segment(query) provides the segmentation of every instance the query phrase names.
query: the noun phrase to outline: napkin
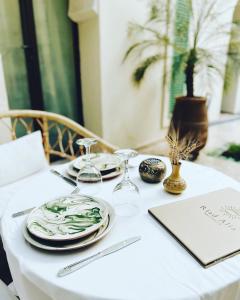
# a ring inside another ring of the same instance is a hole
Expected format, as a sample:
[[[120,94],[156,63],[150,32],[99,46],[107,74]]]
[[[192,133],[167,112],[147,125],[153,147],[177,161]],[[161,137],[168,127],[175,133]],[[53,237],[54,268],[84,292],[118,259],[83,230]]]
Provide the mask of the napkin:
[[[43,150],[41,131],[37,131],[27,135],[18,139],[2,145],[0,145],[0,186],[3,186],[12,183],[30,175],[35,173],[48,166],[45,156],[44,149]]]

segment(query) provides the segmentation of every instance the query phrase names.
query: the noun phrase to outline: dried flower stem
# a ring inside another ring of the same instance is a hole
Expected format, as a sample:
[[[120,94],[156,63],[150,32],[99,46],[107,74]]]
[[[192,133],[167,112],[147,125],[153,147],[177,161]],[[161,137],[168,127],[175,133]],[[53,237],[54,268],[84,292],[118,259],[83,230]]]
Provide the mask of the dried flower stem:
[[[183,138],[179,139],[179,131],[172,127],[169,133],[166,137],[166,139],[169,145],[170,149],[169,156],[171,163],[175,165],[179,165],[180,164],[180,160],[184,160],[188,159],[188,158],[193,151],[200,147],[200,142],[192,137],[191,134],[186,134]]]

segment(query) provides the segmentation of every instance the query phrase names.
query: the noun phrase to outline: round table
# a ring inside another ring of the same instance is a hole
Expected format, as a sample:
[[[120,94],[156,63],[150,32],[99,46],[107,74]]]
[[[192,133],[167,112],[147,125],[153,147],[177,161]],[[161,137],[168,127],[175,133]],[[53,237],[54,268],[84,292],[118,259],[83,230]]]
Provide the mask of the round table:
[[[240,191],[240,184],[229,177],[210,168],[187,162],[182,162],[181,175],[186,181],[188,186],[186,191],[181,195],[176,196],[164,192],[162,184],[149,184],[142,181],[138,173],[138,164],[148,156],[140,155],[130,162],[135,166],[130,169],[131,178],[139,187],[143,204],[143,213],[136,217],[128,218],[118,217],[112,230],[107,236],[93,246],[73,252],[63,253],[52,253],[35,249],[23,239],[22,228],[25,217],[11,218],[12,213],[23,209],[41,204],[58,196],[66,194],[72,191],[72,187],[47,171],[34,175],[22,186],[11,200],[2,219],[2,236],[15,286],[22,300],[59,300],[130,299],[134,300],[177,299],[240,299],[240,256],[237,255],[207,269],[203,268],[173,237],[148,214],[148,208],[176,201],[180,201],[191,197],[227,187],[231,187]],[[65,277],[60,278],[56,275],[59,269],[75,261],[93,254],[118,242],[137,235],[141,235],[141,240],[122,250],[101,259]],[[105,182],[99,196],[111,203],[113,187],[120,181],[119,177]],[[162,159],[167,165],[168,175],[171,169],[168,159],[163,157]],[[67,165],[58,168],[62,171]]]

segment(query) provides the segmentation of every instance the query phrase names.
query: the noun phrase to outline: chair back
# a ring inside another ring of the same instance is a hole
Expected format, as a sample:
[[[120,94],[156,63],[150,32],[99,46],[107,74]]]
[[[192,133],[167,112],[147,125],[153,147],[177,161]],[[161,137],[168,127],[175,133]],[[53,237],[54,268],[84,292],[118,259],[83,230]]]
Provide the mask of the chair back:
[[[76,146],[76,140],[85,137],[91,137],[99,139],[94,151],[99,152],[114,152],[117,148],[74,121],[64,116],[54,113],[35,110],[11,110],[4,113],[0,113],[0,125],[6,127],[10,134],[11,139],[15,139],[26,134],[28,134],[36,130],[41,130],[43,139],[43,144],[47,160],[50,162],[54,156],[71,160],[75,159],[78,155],[83,154],[83,149]],[[1,142],[1,135],[0,137],[0,144]]]

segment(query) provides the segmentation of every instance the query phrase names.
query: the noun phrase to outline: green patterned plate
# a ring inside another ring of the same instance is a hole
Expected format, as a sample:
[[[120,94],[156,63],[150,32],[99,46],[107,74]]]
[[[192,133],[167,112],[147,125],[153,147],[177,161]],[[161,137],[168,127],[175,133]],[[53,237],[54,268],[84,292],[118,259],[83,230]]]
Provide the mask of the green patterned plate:
[[[51,251],[66,251],[79,249],[90,245],[98,241],[107,235],[112,228],[115,222],[115,213],[113,208],[106,202],[102,200],[105,204],[108,209],[109,212],[108,217],[104,224],[97,230],[89,235],[82,238],[70,241],[52,241],[44,240],[37,238],[30,233],[29,232],[26,226],[26,223],[24,223],[23,230],[23,234],[26,241],[33,246],[40,249]]]
[[[83,195],[68,195],[56,199],[46,203],[39,207],[33,210],[27,219],[27,228],[32,235],[42,239],[54,241],[64,241],[78,239],[87,235],[99,229],[103,225],[107,218],[108,214],[108,209],[102,200],[97,198]]]
[[[114,171],[114,169],[119,169],[121,166],[121,162],[120,158],[116,155],[108,153],[91,153],[90,156],[91,161],[98,170],[102,173],[104,173],[101,175],[105,175],[106,172],[110,171]],[[77,169],[75,170],[80,170],[85,164],[86,159],[86,155],[82,155],[84,156],[81,156],[73,162],[73,168]]]
[[[104,181],[112,179],[118,176],[122,173],[122,169],[121,168],[117,168],[115,169],[111,172],[107,173],[109,174],[102,175],[102,180]],[[68,175],[74,179],[76,180],[78,172],[77,173],[76,168],[75,170],[71,164],[66,171],[67,175]]]

